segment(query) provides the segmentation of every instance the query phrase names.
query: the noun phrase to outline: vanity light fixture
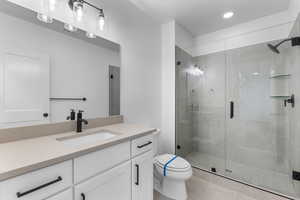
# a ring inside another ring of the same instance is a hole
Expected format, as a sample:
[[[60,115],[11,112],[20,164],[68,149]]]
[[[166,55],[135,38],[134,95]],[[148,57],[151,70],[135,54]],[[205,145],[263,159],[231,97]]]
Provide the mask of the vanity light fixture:
[[[95,34],[90,32],[86,32],[86,37],[87,37],[91,39],[97,38],[96,37],[96,35]]]
[[[37,15],[37,19],[45,23],[49,23],[47,24],[53,23],[53,18],[47,15],[42,13],[38,13]]]
[[[225,19],[229,19],[233,17],[234,16],[234,12],[230,11],[225,13],[224,12],[223,18]]]
[[[69,32],[76,32],[77,30],[78,29],[74,26],[70,24],[66,24],[68,23],[64,24],[64,29]]]
[[[68,4],[70,8],[75,14],[78,21],[82,21],[81,20],[84,14],[84,6],[86,5],[91,7],[97,10],[99,13],[98,18],[99,16],[99,27],[101,31],[103,31],[105,23],[105,18],[104,11],[103,9],[96,6],[84,0],[69,0]]]
[[[105,17],[104,10],[84,0],[68,0],[68,4],[70,8],[74,13],[76,17],[77,21],[82,21],[82,19],[84,15],[84,7],[87,6],[91,7],[97,11],[98,15],[95,16],[98,17],[98,22],[97,26],[99,26],[99,28],[102,32],[104,30],[105,22]],[[57,1],[58,0],[47,0],[48,6],[48,10],[47,14],[43,13],[37,13],[37,19],[45,23],[53,23],[53,18],[49,16],[49,11],[54,11],[56,7]],[[64,28],[66,31],[73,32],[77,31],[77,28],[73,25],[69,24],[65,23],[67,24],[64,24]],[[86,37],[91,38],[96,38],[96,34],[95,34],[91,32],[86,32]]]

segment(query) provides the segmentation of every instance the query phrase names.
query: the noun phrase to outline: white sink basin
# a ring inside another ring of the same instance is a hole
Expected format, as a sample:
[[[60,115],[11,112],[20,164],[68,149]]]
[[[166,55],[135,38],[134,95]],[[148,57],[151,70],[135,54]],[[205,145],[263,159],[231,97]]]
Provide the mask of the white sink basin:
[[[85,135],[66,138],[62,138],[56,139],[61,142],[65,145],[73,147],[90,144],[95,143],[102,141],[104,141],[112,138],[116,136],[116,135],[109,132],[104,131],[102,132],[89,134]]]

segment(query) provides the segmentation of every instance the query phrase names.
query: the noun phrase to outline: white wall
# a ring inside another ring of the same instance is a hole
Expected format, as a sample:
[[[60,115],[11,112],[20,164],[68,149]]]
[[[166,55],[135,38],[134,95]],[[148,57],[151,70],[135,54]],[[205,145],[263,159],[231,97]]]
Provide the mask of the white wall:
[[[162,76],[162,109],[161,107],[162,121],[161,130],[162,134],[160,136],[160,146],[159,151],[162,153],[175,153],[175,21],[170,22],[162,25],[162,72],[161,70]]]
[[[192,52],[194,44],[194,39],[192,34],[179,24],[176,23],[175,26],[175,41],[176,45],[191,55],[192,55]]]
[[[120,66],[120,53],[109,49],[99,47],[48,29],[43,28],[37,25],[0,13],[0,26],[3,27],[0,31],[0,42],[2,47],[19,48],[35,52],[46,54],[50,56],[50,97],[85,97],[89,100],[85,102],[56,101],[52,101],[50,105],[50,116],[52,122],[64,121],[69,114],[70,108],[85,110],[84,117],[91,118],[108,116],[109,100],[108,96],[109,92],[108,65]]]
[[[135,123],[139,123],[159,128],[161,124],[161,55],[161,49],[160,51],[161,38],[160,25],[150,22],[145,22],[141,24],[134,24],[122,23],[121,48],[121,63],[122,67],[121,76],[121,112],[125,117],[126,122]]]

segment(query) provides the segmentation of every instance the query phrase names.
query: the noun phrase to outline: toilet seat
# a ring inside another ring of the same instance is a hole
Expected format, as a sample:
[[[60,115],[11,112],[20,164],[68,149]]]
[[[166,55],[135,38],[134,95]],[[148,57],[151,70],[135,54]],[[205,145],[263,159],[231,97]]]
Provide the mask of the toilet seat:
[[[192,171],[191,166],[186,160],[180,157],[178,157],[175,159],[170,163],[166,166],[166,169],[168,177],[173,177],[187,179],[191,176]],[[175,156],[171,154],[165,154],[160,156],[159,156],[154,159],[154,164],[157,169],[158,172],[162,175],[164,175],[164,168],[166,164],[170,160]]]

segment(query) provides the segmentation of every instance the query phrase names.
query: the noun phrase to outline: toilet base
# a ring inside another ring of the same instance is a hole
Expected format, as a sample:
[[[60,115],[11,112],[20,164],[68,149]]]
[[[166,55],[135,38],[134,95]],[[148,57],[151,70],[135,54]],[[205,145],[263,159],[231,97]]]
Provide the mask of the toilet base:
[[[157,193],[158,191],[159,200],[187,200],[187,196],[186,187],[185,181],[181,181],[165,178],[164,179],[160,179],[154,176],[154,188]]]

